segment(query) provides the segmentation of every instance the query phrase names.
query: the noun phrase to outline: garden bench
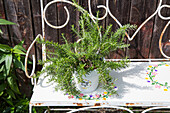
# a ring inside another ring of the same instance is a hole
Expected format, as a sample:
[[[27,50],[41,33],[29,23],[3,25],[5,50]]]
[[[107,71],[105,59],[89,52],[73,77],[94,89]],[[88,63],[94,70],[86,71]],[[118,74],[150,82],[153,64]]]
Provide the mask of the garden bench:
[[[42,74],[38,79],[37,84],[34,77],[35,65],[35,57],[33,57],[33,69],[31,75],[28,75],[27,70],[27,61],[29,52],[34,44],[38,38],[45,38],[44,31],[45,27],[45,23],[51,27],[58,29],[62,28],[67,25],[69,19],[69,15],[68,8],[64,7],[67,13],[68,17],[65,24],[58,26],[53,26],[47,21],[45,13],[47,9],[51,4],[59,2],[64,2],[69,4],[74,5],[72,2],[65,0],[54,0],[50,2],[43,8],[43,1],[41,0],[42,25],[43,35],[38,35],[28,49],[25,61],[25,68],[27,77],[31,78],[32,82],[34,85],[33,94],[30,101],[29,106],[29,112],[32,113],[32,106],[63,106],[67,107],[72,106],[82,106],[78,109],[49,109],[55,111],[60,111],[67,110],[73,112],[95,108],[112,108],[125,110],[131,113],[133,113],[133,111],[125,107],[142,107],[152,107],[152,108],[144,110],[143,113],[153,110],[158,109],[170,109],[170,84],[170,78],[169,74],[170,70],[170,63],[169,61],[170,57],[164,54],[162,50],[161,43],[163,35],[170,23],[170,20],[165,27],[160,37],[159,46],[161,52],[165,59],[128,59],[131,61],[128,67],[124,69],[115,71],[115,70],[111,71],[110,75],[112,75],[116,78],[119,78],[116,82],[118,95],[111,97],[105,92],[99,88],[94,92],[87,94],[83,94],[93,98],[90,100],[86,100],[81,98],[77,98],[63,94],[63,92],[55,91],[55,83],[47,83],[48,77],[44,78],[45,74]],[[138,28],[132,37],[126,34],[129,40],[133,40],[136,35],[143,25],[149,21],[153,17],[158,14],[161,19],[165,20],[169,20],[170,17],[163,17],[161,14],[161,9],[165,7],[170,8],[170,5],[162,5],[162,0],[160,0],[157,10]],[[99,8],[103,8],[107,11],[103,18],[97,18],[100,20],[105,18],[108,14],[117,22],[120,27],[122,26],[121,24],[111,13],[108,6],[108,0],[106,6],[100,5]],[[42,45],[43,55],[43,60],[46,60],[45,45]],[[92,15],[90,5],[89,6],[89,12],[93,19],[98,19]],[[101,94],[100,100],[96,99],[93,100],[97,94]],[[118,61],[121,59],[106,59],[106,61]]]

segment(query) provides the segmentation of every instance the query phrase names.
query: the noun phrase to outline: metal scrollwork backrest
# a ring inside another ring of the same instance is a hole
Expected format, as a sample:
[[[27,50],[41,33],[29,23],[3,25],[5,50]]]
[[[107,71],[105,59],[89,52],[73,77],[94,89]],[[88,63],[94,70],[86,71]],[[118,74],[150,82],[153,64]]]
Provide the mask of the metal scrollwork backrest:
[[[64,8],[67,14],[67,18],[65,23],[63,25],[57,26],[53,25],[49,23],[46,17],[46,12],[49,6],[55,3],[61,2],[65,3],[78,7],[76,4],[70,1],[66,0],[54,0],[50,2],[44,7],[43,6],[43,0],[40,0],[41,6],[41,10],[42,28],[42,35],[38,35],[31,45],[27,52],[25,65],[26,73],[27,77],[32,78],[34,75],[34,68],[33,70],[31,74],[32,75],[28,75],[27,69],[27,61],[29,52],[33,45],[40,36],[41,39],[45,39],[45,23],[49,26],[55,29],[60,29],[66,26],[68,23],[70,19],[70,16],[69,11],[65,5]],[[132,41],[143,26],[157,14],[163,20],[169,20],[161,34],[159,42],[159,48],[162,55],[166,58],[170,59],[170,57],[164,54],[164,52],[162,50],[162,45],[161,47],[162,39],[162,38],[164,34],[170,23],[170,17],[166,17],[162,16],[161,11],[164,8],[170,8],[170,5],[162,5],[162,1],[164,0],[159,0],[159,3],[157,7],[155,12],[144,21],[137,29],[131,37],[130,37],[128,33],[126,33],[126,35],[129,41]],[[106,11],[105,12],[104,16],[99,18],[95,17],[92,13],[91,6],[91,0],[88,0],[89,14],[93,22],[94,21],[95,23],[95,20],[101,20],[105,19],[109,14],[113,20],[121,27],[122,27],[122,25],[119,21],[111,12],[109,6],[109,0],[106,0],[106,6],[104,5],[100,5],[96,7],[98,8],[102,8]],[[46,60],[45,46],[43,43],[42,48],[42,56],[43,60]],[[35,64],[35,57],[33,57],[33,65],[36,65]],[[85,11],[87,10],[83,9],[81,10]],[[32,66],[34,67],[36,66]]]

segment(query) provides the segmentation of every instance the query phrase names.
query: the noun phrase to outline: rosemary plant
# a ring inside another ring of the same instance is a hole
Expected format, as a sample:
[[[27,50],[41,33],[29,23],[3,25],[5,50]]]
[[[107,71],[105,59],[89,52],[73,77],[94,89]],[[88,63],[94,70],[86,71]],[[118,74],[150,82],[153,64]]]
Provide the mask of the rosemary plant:
[[[114,89],[115,85],[113,82],[114,82],[114,78],[112,78],[109,74],[110,71],[114,69],[120,69],[126,67],[128,61],[125,57],[123,61],[117,62],[107,62],[103,59],[108,56],[110,52],[115,51],[119,49],[123,49],[129,46],[129,45],[124,43],[125,32],[129,29],[134,29],[135,27],[129,24],[125,25],[119,29],[118,28],[116,32],[112,32],[112,25],[110,25],[105,29],[103,29],[101,25],[100,27],[98,21],[95,22],[91,21],[89,14],[85,12],[80,16],[79,25],[79,30],[72,25],[72,29],[73,33],[75,33],[78,39],[76,42],[72,43],[67,41],[67,40],[63,33],[62,36],[65,42],[65,44],[61,44],[50,41],[46,41],[40,42],[46,44],[47,48],[47,52],[48,58],[45,62],[41,62],[44,64],[45,63],[52,62],[41,71],[40,73],[42,73],[46,72],[48,77],[49,75],[50,77],[49,82],[53,82],[52,81],[57,83],[56,90],[60,90],[70,95],[76,95],[80,94],[80,92],[76,87],[74,81],[73,73],[77,72],[78,74],[77,79],[78,77],[79,82],[82,82],[82,77],[86,74],[88,74],[95,69],[96,69],[99,75],[99,82],[103,84],[102,86],[104,89],[112,94],[117,93]],[[50,51],[50,48],[53,48],[52,51]]]

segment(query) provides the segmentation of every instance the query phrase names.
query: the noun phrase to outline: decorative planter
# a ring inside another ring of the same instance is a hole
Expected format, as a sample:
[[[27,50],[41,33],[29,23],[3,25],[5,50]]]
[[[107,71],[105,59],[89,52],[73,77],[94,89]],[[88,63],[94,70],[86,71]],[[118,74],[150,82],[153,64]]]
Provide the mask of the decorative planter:
[[[99,82],[99,73],[98,75],[96,70],[95,70],[93,71],[88,75],[84,76],[83,77],[83,82],[79,83],[78,84],[78,80],[76,76],[76,73],[73,74],[76,84],[76,86],[82,93],[86,93],[91,92],[97,89]]]

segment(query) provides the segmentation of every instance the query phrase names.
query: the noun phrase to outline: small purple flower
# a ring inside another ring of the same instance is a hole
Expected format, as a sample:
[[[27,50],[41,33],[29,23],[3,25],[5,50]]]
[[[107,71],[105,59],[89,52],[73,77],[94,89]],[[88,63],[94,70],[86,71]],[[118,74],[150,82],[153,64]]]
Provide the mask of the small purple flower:
[[[149,83],[150,83],[150,81],[146,81]]]
[[[118,87],[115,86],[114,88],[116,89]]]
[[[93,95],[90,95],[90,97],[93,97]]]
[[[155,70],[156,73],[158,70]]]

